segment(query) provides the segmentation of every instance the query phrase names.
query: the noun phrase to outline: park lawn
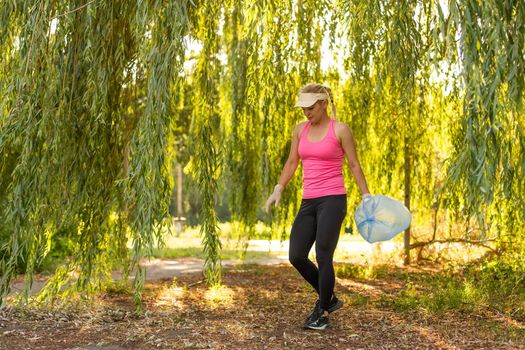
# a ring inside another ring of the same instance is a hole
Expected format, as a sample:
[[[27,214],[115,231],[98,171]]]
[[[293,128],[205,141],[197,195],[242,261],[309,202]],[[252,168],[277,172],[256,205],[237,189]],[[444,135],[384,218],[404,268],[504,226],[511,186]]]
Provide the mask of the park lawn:
[[[22,312],[10,307],[0,311],[0,349],[100,349],[109,350],[132,349],[525,349],[525,315],[510,315],[475,299],[483,297],[473,292],[462,292],[459,283],[439,269],[387,266],[372,267],[348,264],[336,264],[338,279],[335,292],[345,303],[345,307],[331,315],[331,327],[325,331],[308,331],[302,329],[302,322],[315,301],[314,295],[295,270],[287,264],[273,266],[241,265],[224,271],[222,288],[207,289],[200,273],[187,274],[173,280],[164,280],[147,283],[144,295],[145,314],[135,317],[131,293],[124,289],[111,289],[97,296],[92,303],[60,311],[29,309]]]

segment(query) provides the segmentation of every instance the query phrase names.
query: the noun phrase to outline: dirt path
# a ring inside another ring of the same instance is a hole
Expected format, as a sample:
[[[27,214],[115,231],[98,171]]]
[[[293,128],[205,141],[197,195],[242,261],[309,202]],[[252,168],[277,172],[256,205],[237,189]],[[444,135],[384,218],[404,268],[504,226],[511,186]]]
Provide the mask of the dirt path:
[[[182,275],[199,273],[203,270],[204,260],[192,257],[185,257],[174,259],[153,259],[143,262],[142,266],[146,269],[146,281],[151,282],[165,280],[169,280]],[[287,263],[287,259],[284,255],[273,258],[259,258],[242,262],[238,260],[223,260],[221,265],[225,268],[231,268],[243,264],[272,265]],[[31,291],[33,295],[39,292],[45,284],[48,278],[47,276],[35,276]],[[11,283],[11,295],[24,290],[24,276],[19,276]],[[111,274],[115,280],[121,280],[121,273],[115,272]]]
[[[345,302],[345,307],[331,315],[331,327],[325,331],[305,331],[301,324],[315,301],[312,291],[288,264],[265,266],[244,265],[226,269],[223,276],[223,288],[217,291],[209,290],[201,281],[201,273],[182,274],[173,285],[171,279],[147,284],[144,295],[145,315],[141,317],[134,316],[131,294],[101,295],[92,306],[67,312],[47,312],[40,310],[29,310],[23,315],[12,309],[0,311],[0,349],[66,349],[70,350],[175,349],[282,349],[525,349],[525,333],[523,324],[485,309],[468,312],[449,312],[437,315],[420,310],[398,311],[389,302],[401,293],[405,283],[389,275],[373,279],[337,278],[336,294]]]
[[[142,263],[146,270],[146,280],[151,282],[161,280],[170,279],[189,273],[197,273],[201,271],[204,263],[203,259],[192,257],[185,257],[174,259],[152,259]],[[250,259],[244,261],[227,259],[222,261],[222,266],[227,268],[243,264],[274,265],[288,262],[288,241],[281,242],[276,240],[249,240],[247,251],[272,252],[274,257]],[[396,245],[391,242],[385,242],[381,244],[372,245],[366,242],[346,241],[340,241],[337,250],[345,253],[345,261],[350,262],[361,262],[379,253],[389,253],[396,249]],[[46,283],[48,277],[44,276],[35,276],[31,290],[32,295],[38,293]],[[15,278],[11,285],[12,288],[11,295],[24,290],[24,277],[20,276]],[[114,279],[119,280],[121,275],[119,272],[112,273]]]

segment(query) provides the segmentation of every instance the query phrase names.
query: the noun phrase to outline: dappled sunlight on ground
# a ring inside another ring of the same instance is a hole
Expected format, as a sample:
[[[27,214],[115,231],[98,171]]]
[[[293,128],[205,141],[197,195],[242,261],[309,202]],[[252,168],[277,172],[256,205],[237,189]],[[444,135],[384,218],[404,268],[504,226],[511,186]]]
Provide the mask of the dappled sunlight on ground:
[[[224,285],[219,286],[215,286],[210,288],[205,291],[204,296],[206,303],[209,308],[225,308],[232,307],[235,303],[234,299],[235,293],[232,289]]]
[[[338,282],[342,285],[354,291],[358,291],[366,296],[378,298],[383,295],[387,294],[391,294],[391,291],[388,291],[382,288],[384,286],[378,285],[373,284],[360,281],[356,281],[347,279],[343,279]],[[394,290],[403,288],[398,283],[394,286],[388,286],[395,289]]]
[[[166,306],[182,308],[183,306],[181,302],[187,292],[187,288],[174,286],[165,286],[156,299],[155,306]]]
[[[23,316],[14,309],[0,311],[0,323],[3,332],[0,336],[0,349],[98,349],[105,350],[136,349],[252,349],[256,350],[313,349],[525,349],[525,331],[521,322],[483,310],[455,311],[437,314],[417,308],[404,311],[396,309],[392,303],[407,286],[407,277],[415,281],[428,279],[434,272],[390,266],[374,267],[374,271],[364,266],[346,266],[345,275],[337,278],[336,293],[345,303],[345,307],[330,315],[331,327],[324,332],[303,330],[302,325],[317,297],[292,267],[286,264],[275,266],[243,265],[225,269],[222,287],[210,289],[203,283],[201,273],[186,274],[179,277],[147,284],[144,296],[145,315],[134,316],[131,293],[101,294],[93,305],[78,311],[51,311],[28,309]]]
[[[412,324],[405,319],[394,314],[391,314],[389,322],[395,325],[401,329],[407,328],[419,334],[419,336],[427,340],[430,346],[428,347],[433,346],[440,349],[453,350],[458,350],[464,347],[457,346],[451,343],[450,339],[447,339],[448,337],[433,329],[427,326],[426,322],[422,322],[418,324]],[[418,347],[420,344],[414,342],[414,348]]]

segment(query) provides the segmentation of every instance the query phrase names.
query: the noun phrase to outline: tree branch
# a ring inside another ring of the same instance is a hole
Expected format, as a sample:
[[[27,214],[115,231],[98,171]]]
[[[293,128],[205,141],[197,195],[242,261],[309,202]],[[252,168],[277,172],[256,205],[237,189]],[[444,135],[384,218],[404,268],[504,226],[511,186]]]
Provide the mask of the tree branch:
[[[478,241],[474,240],[456,239],[447,239],[445,240],[434,240],[422,242],[416,242],[410,245],[408,249],[413,249],[427,246],[436,243],[452,243],[471,244],[480,246],[488,249],[496,253],[497,253],[497,250],[484,243],[489,242],[493,242],[496,240],[490,240]]]
[[[56,19],[63,16],[73,13],[83,8],[88,6],[90,4],[96,1],[97,0],[92,0],[87,3],[67,12],[58,15],[49,19],[50,20]]]

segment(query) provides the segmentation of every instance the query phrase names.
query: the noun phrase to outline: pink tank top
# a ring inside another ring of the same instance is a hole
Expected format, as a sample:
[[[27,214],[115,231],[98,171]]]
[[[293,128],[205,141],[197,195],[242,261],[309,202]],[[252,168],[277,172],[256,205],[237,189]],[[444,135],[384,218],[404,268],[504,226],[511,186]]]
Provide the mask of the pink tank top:
[[[308,139],[308,131],[311,125],[308,121],[300,135],[298,150],[299,156],[301,158],[303,170],[303,199],[315,198],[329,195],[346,194],[342,170],[344,152],[336,136],[334,126],[335,120],[331,119],[327,134],[321,141],[311,143]]]

